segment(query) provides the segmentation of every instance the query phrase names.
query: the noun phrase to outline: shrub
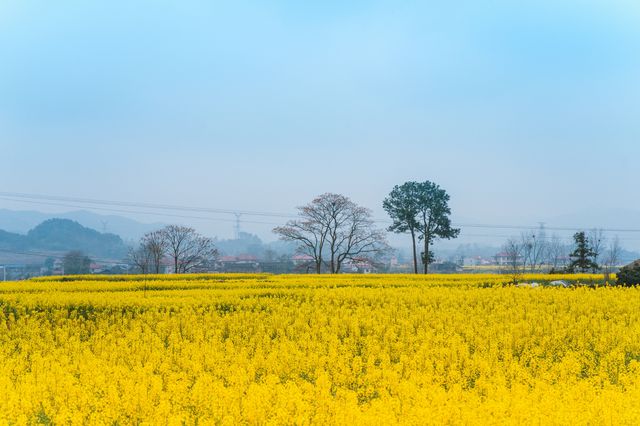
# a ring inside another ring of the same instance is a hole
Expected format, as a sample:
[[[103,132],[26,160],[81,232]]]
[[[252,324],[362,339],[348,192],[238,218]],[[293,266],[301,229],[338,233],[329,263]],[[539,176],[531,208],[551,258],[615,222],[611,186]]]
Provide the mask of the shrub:
[[[617,284],[627,286],[640,285],[640,260],[638,260],[622,268],[617,274]]]

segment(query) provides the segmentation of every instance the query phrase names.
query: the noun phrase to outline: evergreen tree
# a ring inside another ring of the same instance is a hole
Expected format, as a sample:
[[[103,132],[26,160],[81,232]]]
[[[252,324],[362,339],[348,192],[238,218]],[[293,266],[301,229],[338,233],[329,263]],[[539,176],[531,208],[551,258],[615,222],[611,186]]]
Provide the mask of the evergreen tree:
[[[569,255],[572,260],[568,268],[570,272],[587,272],[591,270],[596,270],[600,269],[599,265],[594,260],[597,255],[585,233],[584,231],[574,234],[575,250]]]

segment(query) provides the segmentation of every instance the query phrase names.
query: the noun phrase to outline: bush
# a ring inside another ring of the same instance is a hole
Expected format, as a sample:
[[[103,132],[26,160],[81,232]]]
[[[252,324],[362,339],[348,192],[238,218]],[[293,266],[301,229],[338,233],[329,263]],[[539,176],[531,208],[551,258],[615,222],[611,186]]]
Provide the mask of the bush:
[[[640,259],[634,262],[620,269],[620,270],[617,274],[617,285],[631,286],[640,284]]]

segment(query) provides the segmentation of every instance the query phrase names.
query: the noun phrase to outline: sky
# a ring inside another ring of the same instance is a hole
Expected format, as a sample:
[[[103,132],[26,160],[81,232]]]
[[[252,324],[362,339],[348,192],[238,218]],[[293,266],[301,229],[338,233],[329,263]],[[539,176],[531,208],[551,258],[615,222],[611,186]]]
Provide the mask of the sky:
[[[457,1],[322,1],[68,1],[0,0],[0,191],[286,213],[327,191],[345,194],[383,220],[382,200],[394,185],[410,180],[432,180],[449,192],[454,217],[458,222],[529,225],[563,216],[579,221],[581,213],[601,212],[590,226],[621,227],[611,209],[640,212],[640,197],[635,196],[640,139],[640,2],[626,0]],[[232,222],[195,223],[211,234],[231,236]],[[64,207],[0,201],[0,207],[44,210]],[[270,225],[245,223],[244,228],[268,239]]]

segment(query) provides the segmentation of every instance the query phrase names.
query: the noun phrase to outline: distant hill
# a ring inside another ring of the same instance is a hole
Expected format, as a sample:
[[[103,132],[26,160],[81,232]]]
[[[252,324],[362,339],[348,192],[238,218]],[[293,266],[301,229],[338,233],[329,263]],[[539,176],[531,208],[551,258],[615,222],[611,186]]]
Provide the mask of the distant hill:
[[[54,218],[45,221],[32,229],[25,235],[0,230],[0,248],[7,253],[36,251],[41,252],[63,252],[73,250],[80,250],[91,256],[106,259],[122,259],[126,254],[127,248],[122,238],[114,234],[100,232],[83,226],[77,222],[67,219]]]
[[[165,225],[161,223],[142,223],[126,217],[115,215],[104,215],[82,210],[63,213],[47,213],[36,211],[17,211],[5,209],[0,209],[0,229],[10,232],[24,234],[46,220],[54,218],[67,219],[75,221],[84,226],[102,232],[107,232],[115,234],[127,241],[137,240],[145,233],[152,230],[159,229]]]

